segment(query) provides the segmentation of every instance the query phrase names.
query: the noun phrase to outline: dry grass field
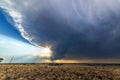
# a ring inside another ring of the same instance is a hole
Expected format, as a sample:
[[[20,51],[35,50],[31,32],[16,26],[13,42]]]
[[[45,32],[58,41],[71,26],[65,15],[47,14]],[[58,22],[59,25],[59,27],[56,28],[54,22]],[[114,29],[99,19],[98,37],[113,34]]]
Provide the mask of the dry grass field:
[[[55,65],[51,65],[53,66],[46,64],[1,64],[0,67],[0,80],[120,80],[120,66],[93,66],[81,65],[83,66],[77,65],[59,65],[61,66]]]

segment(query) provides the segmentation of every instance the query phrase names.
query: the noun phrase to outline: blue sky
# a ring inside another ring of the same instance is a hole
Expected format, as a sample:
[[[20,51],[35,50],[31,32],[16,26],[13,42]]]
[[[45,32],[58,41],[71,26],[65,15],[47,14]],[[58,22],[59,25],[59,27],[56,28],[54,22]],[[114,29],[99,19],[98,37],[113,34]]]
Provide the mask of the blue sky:
[[[9,23],[5,16],[5,12],[3,12],[0,8],[0,34],[4,34],[3,35],[11,37],[19,40],[25,42],[29,42],[23,38],[20,34],[18,30],[11,24]]]

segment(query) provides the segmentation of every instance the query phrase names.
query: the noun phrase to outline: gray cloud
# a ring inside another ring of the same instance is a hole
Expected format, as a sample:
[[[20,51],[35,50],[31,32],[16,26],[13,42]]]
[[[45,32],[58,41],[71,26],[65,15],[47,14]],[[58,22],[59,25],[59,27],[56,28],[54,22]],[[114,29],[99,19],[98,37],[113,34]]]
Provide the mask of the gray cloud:
[[[4,4],[0,4],[10,15],[12,17],[13,17],[15,23],[19,31],[20,31],[24,38],[25,38],[33,44],[37,45],[38,46],[43,46],[46,44],[52,45],[53,54],[52,59],[69,58],[77,59],[90,57],[93,58],[120,58],[120,31],[119,33],[120,27],[120,0],[90,0],[92,1],[86,0],[87,1],[81,0],[43,0],[35,0],[37,1],[29,0],[25,0],[27,1],[21,0],[10,0],[10,2],[1,2]],[[12,10],[17,16],[13,15]]]

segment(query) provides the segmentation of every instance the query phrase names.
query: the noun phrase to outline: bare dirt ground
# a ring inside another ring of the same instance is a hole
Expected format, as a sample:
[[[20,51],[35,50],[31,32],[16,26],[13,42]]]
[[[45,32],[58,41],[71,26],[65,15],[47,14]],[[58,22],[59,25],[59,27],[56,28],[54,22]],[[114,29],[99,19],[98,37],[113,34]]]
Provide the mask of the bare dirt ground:
[[[1,64],[0,67],[0,80],[120,80],[120,66],[91,66],[83,65],[85,66],[75,65],[59,65],[61,66],[56,65],[52,66],[47,64]]]

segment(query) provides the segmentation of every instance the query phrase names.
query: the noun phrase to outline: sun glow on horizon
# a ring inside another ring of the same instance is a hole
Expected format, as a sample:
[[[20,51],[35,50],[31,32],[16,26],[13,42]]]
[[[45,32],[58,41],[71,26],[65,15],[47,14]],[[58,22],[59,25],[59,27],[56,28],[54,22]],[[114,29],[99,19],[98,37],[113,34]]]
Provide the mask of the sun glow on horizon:
[[[32,55],[40,58],[43,59],[50,59],[52,55],[52,52],[51,47],[47,46],[45,47],[41,47],[41,48],[40,52],[36,53],[35,53]]]

